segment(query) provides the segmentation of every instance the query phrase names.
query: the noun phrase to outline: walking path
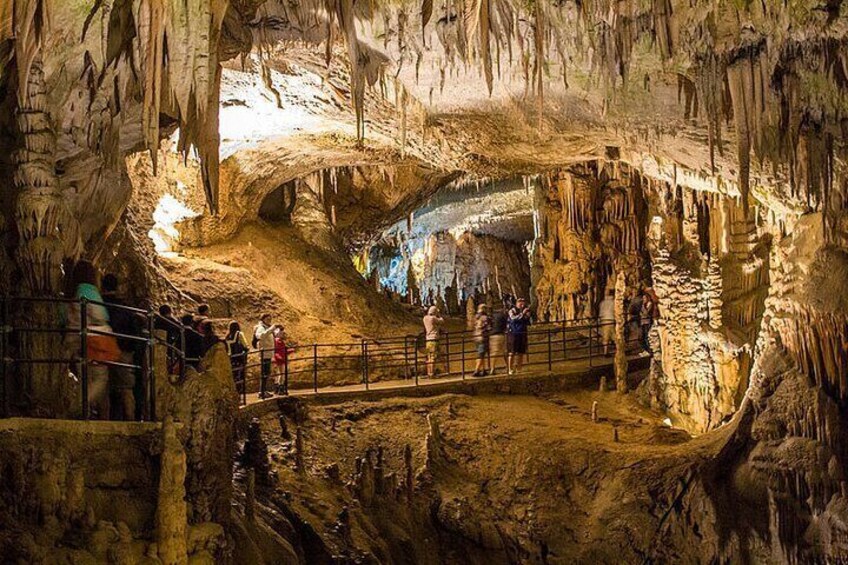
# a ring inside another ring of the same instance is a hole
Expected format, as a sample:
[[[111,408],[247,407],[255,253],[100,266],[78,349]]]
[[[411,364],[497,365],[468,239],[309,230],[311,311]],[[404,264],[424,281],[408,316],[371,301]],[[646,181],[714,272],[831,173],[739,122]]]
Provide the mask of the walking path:
[[[529,367],[515,375],[502,374],[484,377],[473,377],[454,374],[435,378],[420,378],[417,386],[414,379],[399,379],[371,382],[366,389],[365,384],[344,385],[319,387],[317,392],[312,388],[290,389],[288,396],[274,396],[260,400],[258,393],[247,394],[247,404],[241,407],[242,412],[251,415],[258,415],[274,409],[282,398],[294,397],[305,401],[329,404],[352,400],[374,400],[392,397],[406,397],[429,396],[448,393],[501,393],[510,394],[527,393],[580,387],[597,386],[602,376],[607,376],[609,386],[614,386],[613,357],[599,357],[594,359],[570,360],[553,363],[552,371],[548,371],[547,364]],[[628,374],[647,368],[649,357],[642,353],[628,356]]]

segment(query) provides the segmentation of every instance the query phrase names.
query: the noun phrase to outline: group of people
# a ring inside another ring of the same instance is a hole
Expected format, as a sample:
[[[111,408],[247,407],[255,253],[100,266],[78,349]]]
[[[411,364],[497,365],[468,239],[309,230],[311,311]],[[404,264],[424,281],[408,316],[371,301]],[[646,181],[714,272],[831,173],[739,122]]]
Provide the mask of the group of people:
[[[201,369],[200,365],[207,352],[217,343],[223,343],[230,360],[234,381],[243,386],[248,365],[248,356],[252,348],[259,353],[261,378],[260,396],[264,398],[272,395],[268,382],[276,371],[275,393],[281,394],[285,385],[284,372],[292,348],[288,345],[283,325],[272,323],[270,314],[263,314],[253,330],[253,337],[249,344],[238,320],[229,320],[227,334],[222,340],[216,332],[215,321],[211,316],[209,304],[200,304],[195,314],[188,313],[182,316],[179,321],[174,318],[170,306],[162,305],[159,310],[160,316],[157,320],[158,328],[166,332],[168,343],[176,346],[169,349],[173,354],[169,356],[172,375],[178,373],[182,359],[197,370]],[[180,339],[184,339],[182,356],[178,355]]]
[[[96,268],[89,261],[78,261],[73,269],[71,275],[73,298],[78,299],[70,303],[66,313],[65,326],[68,331],[64,334],[66,345],[73,353],[74,358],[80,359],[84,356],[94,363],[86,364],[89,413],[92,418],[130,421],[143,419],[146,381],[143,369],[146,362],[144,353],[148,329],[143,318],[137,310],[129,307],[126,299],[121,291],[118,276],[112,273],[106,274],[100,282]],[[82,352],[82,332],[76,330],[81,327],[85,318],[85,353]],[[83,314],[79,299],[89,300]],[[71,376],[78,379],[81,375],[75,375],[72,368]],[[82,374],[83,368],[81,364],[76,371]]]
[[[502,367],[511,375],[521,370],[528,350],[528,333],[531,322],[531,313],[524,298],[520,298],[514,302],[505,301],[503,307],[490,316],[489,307],[485,303],[478,306],[474,321],[473,333],[476,355],[476,363],[473,376],[480,377],[496,373],[499,362],[503,362]],[[445,321],[437,305],[432,305],[423,319],[425,343],[427,358],[426,364],[428,377],[432,378],[436,376],[441,355],[441,339],[443,335]],[[449,365],[450,359],[445,362]]]
[[[75,359],[86,359],[89,416],[95,419],[140,420],[145,417],[145,400],[148,395],[146,377],[149,360],[145,355],[149,336],[148,320],[141,309],[132,307],[121,289],[118,276],[112,272],[101,277],[92,263],[81,259],[72,269],[70,294],[75,300],[69,304],[64,316],[65,346],[72,351]],[[194,312],[187,312],[178,318],[169,304],[162,304],[153,322],[153,329],[163,332],[167,345],[168,372],[173,375],[182,374],[183,363],[200,372],[207,352],[218,343],[225,345],[236,383],[243,383],[251,348],[257,351],[260,359],[262,396],[271,396],[268,383],[276,366],[276,393],[283,393],[285,367],[292,349],[287,343],[283,325],[271,323],[271,315],[264,314],[253,330],[253,339],[249,344],[238,321],[230,320],[224,338],[216,332],[220,320],[214,319],[209,304],[200,304]],[[83,365],[75,365],[70,374],[78,380],[82,377]],[[82,343],[80,330],[85,321],[85,353],[81,353]],[[88,301],[83,315],[79,299]]]
[[[631,299],[625,299],[625,310],[627,314],[627,323],[624,329],[628,335],[638,333],[641,347],[645,352],[652,353],[649,341],[650,330],[659,313],[658,298],[652,287],[648,287],[636,293]],[[614,342],[615,328],[615,295],[614,288],[609,287],[604,298],[599,305],[598,314],[601,342],[605,356],[609,355],[610,345]]]
[[[513,301],[509,298],[504,301],[503,307],[491,315],[487,304],[483,303],[478,306],[473,325],[473,336],[477,358],[473,376],[480,377],[495,373],[501,360],[508,374],[514,374],[522,369],[528,351],[528,332],[532,316],[524,298]],[[625,303],[625,309],[628,314],[627,332],[639,332],[641,347],[650,354],[649,332],[658,314],[658,297],[651,287],[646,287]],[[431,305],[423,319],[427,359],[427,376],[431,378],[437,374],[441,356],[441,346],[445,321],[438,306]],[[615,334],[615,290],[610,286],[599,305],[598,314],[600,337],[604,355],[609,355]]]

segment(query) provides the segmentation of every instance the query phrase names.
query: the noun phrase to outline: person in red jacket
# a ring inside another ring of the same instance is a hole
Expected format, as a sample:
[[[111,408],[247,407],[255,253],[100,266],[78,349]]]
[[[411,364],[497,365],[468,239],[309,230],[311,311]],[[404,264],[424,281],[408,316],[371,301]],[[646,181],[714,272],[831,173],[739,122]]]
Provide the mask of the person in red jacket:
[[[285,368],[288,362],[288,358],[294,348],[289,348],[286,342],[284,330],[280,324],[274,331],[274,351],[273,362],[277,369],[276,388],[276,394],[280,395],[286,393],[287,384],[285,381]]]

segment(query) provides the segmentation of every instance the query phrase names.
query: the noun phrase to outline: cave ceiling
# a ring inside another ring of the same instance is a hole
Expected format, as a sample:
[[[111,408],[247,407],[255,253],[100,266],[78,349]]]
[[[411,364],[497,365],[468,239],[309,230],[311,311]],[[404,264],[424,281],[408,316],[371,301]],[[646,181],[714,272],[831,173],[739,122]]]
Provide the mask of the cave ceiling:
[[[240,182],[261,197],[289,179],[333,166],[411,162],[448,182],[458,175],[477,180],[538,173],[590,160],[622,160],[647,176],[671,184],[758,201],[776,215],[795,215],[830,204],[834,173],[841,168],[844,87],[848,80],[844,55],[846,20],[842,1],[745,2],[702,0],[516,2],[503,0],[357,2],[353,0],[318,1],[194,0],[188,2],[15,0],[0,7],[0,56],[6,64],[2,79],[5,105],[37,112],[43,104],[56,139],[39,138],[38,125],[4,115],[2,126],[12,140],[24,134],[32,151],[14,158],[25,161],[44,149],[57,174],[50,198],[71,191],[56,218],[70,236],[62,255],[74,257],[104,227],[88,225],[83,210],[116,219],[126,198],[106,198],[121,173],[120,156],[147,149],[156,170],[161,139],[174,134],[175,150],[197,158],[209,212],[227,214],[225,199],[240,191],[221,186],[221,161],[227,170],[224,183]],[[45,192],[37,178],[17,179],[24,191]],[[845,221],[835,215],[827,221],[840,227]],[[392,208],[389,223],[405,210]],[[413,197],[419,187],[400,188]],[[40,211],[21,209],[20,218]]]

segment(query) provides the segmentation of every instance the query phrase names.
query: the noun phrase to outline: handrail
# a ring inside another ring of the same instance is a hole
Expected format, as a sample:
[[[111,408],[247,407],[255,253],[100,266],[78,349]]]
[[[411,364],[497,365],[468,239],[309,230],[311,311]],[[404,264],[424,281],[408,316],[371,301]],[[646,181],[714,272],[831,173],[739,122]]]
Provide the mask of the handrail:
[[[137,371],[137,378],[143,378],[145,401],[145,418],[156,419],[155,393],[154,346],[162,346],[168,359],[169,378],[184,383],[187,365],[197,366],[203,359],[187,355],[186,334],[195,331],[176,320],[149,310],[83,298],[16,297],[0,296],[0,416],[11,415],[12,392],[9,368],[14,365],[53,364],[78,365],[82,387],[81,410],[84,419],[91,417],[89,404],[90,366],[114,367]],[[256,386],[263,397],[270,393],[269,379],[276,376],[278,394],[289,394],[290,388],[307,387],[317,393],[323,376],[335,374],[332,383],[357,381],[368,389],[374,381],[392,377],[407,379],[418,385],[421,378],[426,377],[427,357],[423,351],[425,334],[421,332],[377,338],[361,337],[358,342],[289,344],[285,362],[274,360],[274,348],[252,348],[231,357],[235,383],[242,403],[247,403],[248,386]],[[527,331],[527,350],[525,366],[544,365],[551,371],[557,362],[588,360],[590,365],[603,352],[601,329],[614,323],[587,318],[580,319],[540,321],[530,325]],[[464,329],[442,332],[439,339],[445,344],[438,362],[443,375],[458,375],[464,379],[480,355],[477,350],[481,340],[474,330]],[[79,324],[50,326],[43,321],[36,326],[14,327],[9,326],[9,304],[14,303],[52,303],[67,308],[77,304],[80,310]],[[79,350],[70,357],[15,358],[12,353],[12,335],[39,334],[77,335]],[[130,334],[89,326],[89,305],[123,310],[138,316],[140,335]],[[106,336],[133,344],[138,350],[140,362],[90,359],[89,343],[94,336]],[[487,348],[484,366],[494,368],[491,348]],[[635,341],[632,335],[626,346],[631,347]],[[157,335],[159,330],[167,333],[164,338]],[[609,351],[614,351],[614,341]]]

